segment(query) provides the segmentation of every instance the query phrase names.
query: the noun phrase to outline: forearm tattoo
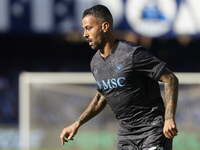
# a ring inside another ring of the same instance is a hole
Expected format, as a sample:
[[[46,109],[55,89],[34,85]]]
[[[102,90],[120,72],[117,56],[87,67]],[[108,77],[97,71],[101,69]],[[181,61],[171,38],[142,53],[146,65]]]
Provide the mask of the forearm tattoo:
[[[178,89],[179,87],[178,80],[173,74],[169,74],[166,76],[170,79],[169,81],[171,82],[168,82],[164,83],[165,93],[165,103],[166,107],[165,114],[165,120],[168,120],[175,117],[176,110],[178,97]]]
[[[101,112],[105,107],[107,104],[106,99],[105,101],[105,97],[98,93],[97,93],[95,97],[94,97],[92,101],[89,105],[88,107],[79,118],[77,121],[81,124],[79,125],[81,125],[85,123]]]

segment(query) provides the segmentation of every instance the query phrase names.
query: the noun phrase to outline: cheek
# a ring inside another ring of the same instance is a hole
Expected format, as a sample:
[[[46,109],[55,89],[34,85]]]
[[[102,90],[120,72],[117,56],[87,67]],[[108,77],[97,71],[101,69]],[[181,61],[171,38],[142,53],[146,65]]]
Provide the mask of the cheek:
[[[93,38],[98,39],[98,40],[102,38],[102,31],[99,29],[95,29],[91,32],[91,36],[93,36]]]
[[[103,32],[98,32],[97,36],[96,34],[96,38],[98,41],[102,41],[104,38],[103,34],[101,33]]]

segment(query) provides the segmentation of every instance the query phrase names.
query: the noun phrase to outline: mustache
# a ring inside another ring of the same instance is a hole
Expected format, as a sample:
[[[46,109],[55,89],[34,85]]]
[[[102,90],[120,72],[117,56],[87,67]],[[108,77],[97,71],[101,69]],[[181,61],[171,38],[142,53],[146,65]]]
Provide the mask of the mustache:
[[[92,39],[90,38],[84,38],[88,41],[92,41]]]

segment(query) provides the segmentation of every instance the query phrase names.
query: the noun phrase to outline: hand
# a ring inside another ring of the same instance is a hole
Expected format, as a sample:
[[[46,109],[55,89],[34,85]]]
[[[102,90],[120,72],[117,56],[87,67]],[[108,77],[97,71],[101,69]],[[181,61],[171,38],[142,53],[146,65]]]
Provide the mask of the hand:
[[[63,130],[60,136],[62,145],[64,145],[65,142],[68,142],[68,140],[73,140],[73,138],[76,134],[78,130],[78,126],[76,121],[75,123],[63,129]]]
[[[178,132],[176,125],[176,124],[173,118],[172,118],[168,120],[165,120],[163,131],[163,132],[166,137],[166,138],[171,139],[172,139],[179,134],[177,134]]]

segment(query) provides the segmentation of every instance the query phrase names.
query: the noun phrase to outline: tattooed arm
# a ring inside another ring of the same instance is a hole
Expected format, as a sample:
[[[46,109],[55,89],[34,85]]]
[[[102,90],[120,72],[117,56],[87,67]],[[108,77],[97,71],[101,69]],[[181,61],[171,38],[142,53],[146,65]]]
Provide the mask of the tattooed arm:
[[[166,137],[170,139],[174,138],[174,136],[176,136],[178,132],[175,120],[176,106],[177,108],[178,94],[179,84],[178,79],[170,70],[166,68],[163,72],[159,80],[163,82],[164,84],[165,102],[165,121],[164,125],[163,132]]]
[[[99,92],[98,91],[95,97],[94,97],[92,101],[88,107],[79,118],[77,121],[79,123],[79,127],[80,126],[88,121],[94,117],[98,114],[104,109],[107,104],[107,102],[104,96],[104,95]]]
[[[99,92],[98,91],[96,95],[93,99],[86,110],[85,110],[76,122],[69,126],[63,129],[63,130],[60,136],[62,145],[64,145],[65,142],[68,142],[68,140],[73,140],[73,138],[76,134],[80,126],[82,125],[94,117],[98,114],[104,109],[107,104],[107,102],[104,95]]]

